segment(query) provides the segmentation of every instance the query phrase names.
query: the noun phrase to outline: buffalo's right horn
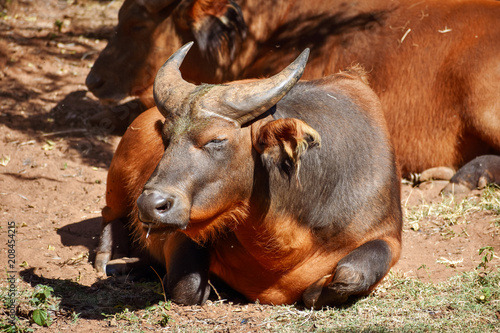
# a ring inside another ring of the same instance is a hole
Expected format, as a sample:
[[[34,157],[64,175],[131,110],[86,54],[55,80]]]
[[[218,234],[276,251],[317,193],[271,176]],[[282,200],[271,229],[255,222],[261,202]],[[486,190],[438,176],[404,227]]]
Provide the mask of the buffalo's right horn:
[[[202,109],[230,118],[242,125],[256,118],[268,110],[286,95],[293,87],[303,74],[309,54],[309,50],[307,47],[294,61],[279,73],[269,78],[263,79],[248,83],[224,85],[218,85],[211,88],[209,92],[204,95],[200,103]]]

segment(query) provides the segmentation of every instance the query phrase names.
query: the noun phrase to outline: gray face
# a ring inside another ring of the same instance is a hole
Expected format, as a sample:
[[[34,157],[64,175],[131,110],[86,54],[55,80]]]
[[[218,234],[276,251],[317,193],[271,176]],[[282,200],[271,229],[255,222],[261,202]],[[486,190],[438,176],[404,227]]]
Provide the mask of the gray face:
[[[211,224],[225,219],[223,215],[239,209],[249,197],[252,189],[254,164],[251,126],[242,127],[267,111],[291,90],[302,74],[310,51],[305,50],[295,61],[282,71],[270,78],[250,82],[220,85],[206,85],[196,86],[182,79],[179,69],[192,43],[188,43],[171,56],[158,72],[154,85],[154,98],[159,110],[166,119],[162,131],[165,149],[163,157],[138,200],[139,217],[147,226],[158,225],[186,229],[189,223]]]
[[[210,223],[220,215],[230,211],[248,198],[252,189],[253,164],[250,128],[241,128],[232,122],[216,116],[208,117],[191,115],[164,121],[163,136],[166,149],[161,161],[145,186],[143,193],[138,199],[139,219],[148,226],[157,227],[161,226],[184,229],[191,223]]]

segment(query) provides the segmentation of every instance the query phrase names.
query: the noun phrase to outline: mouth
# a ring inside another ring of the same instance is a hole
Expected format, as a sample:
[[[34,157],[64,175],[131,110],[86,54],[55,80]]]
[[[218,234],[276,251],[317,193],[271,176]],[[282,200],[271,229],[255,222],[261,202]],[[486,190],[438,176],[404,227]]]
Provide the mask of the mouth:
[[[143,231],[146,236],[146,240],[151,235],[160,234],[171,233],[179,230],[183,230],[187,227],[180,227],[173,225],[160,224],[152,222],[141,222]]]
[[[132,96],[128,96],[127,94],[123,93],[116,93],[114,94],[102,96],[96,96],[99,98],[99,102],[103,105],[109,107],[117,107],[121,105],[124,105],[133,100],[137,99],[136,97]]]

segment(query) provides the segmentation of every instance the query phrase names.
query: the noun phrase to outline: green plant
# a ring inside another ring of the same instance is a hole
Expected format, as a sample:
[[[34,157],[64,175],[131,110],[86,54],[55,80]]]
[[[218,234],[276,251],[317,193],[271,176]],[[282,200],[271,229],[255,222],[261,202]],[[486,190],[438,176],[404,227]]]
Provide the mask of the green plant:
[[[427,266],[424,264],[421,265],[421,266],[417,268],[417,271],[422,269],[426,272],[429,279],[429,281],[433,282],[432,281],[431,276]]]
[[[53,288],[49,286],[43,285],[37,285],[34,290],[30,300],[30,304],[37,308],[32,312],[31,318],[33,322],[40,326],[50,326],[52,322],[52,319],[49,313],[49,307],[50,305],[49,300],[52,296]]]
[[[53,291],[54,291],[52,287],[44,285],[37,285],[32,295],[32,297],[30,301],[34,306],[37,306],[41,304],[46,304]]]
[[[159,319],[158,324],[162,327],[166,327],[172,320],[172,319],[170,315],[163,311],[162,312],[160,317],[160,321]]]
[[[58,31],[59,32],[61,32],[63,25],[63,21],[62,21],[58,19],[54,22],[54,25]]]
[[[493,260],[494,254],[494,248],[491,246],[486,246],[479,249],[479,253],[480,257],[482,255],[480,264],[476,267],[476,269],[480,269],[481,268],[486,271],[488,267],[488,263]]]
[[[77,313],[73,311],[71,314],[72,320],[71,319],[72,324],[76,324],[80,317],[80,313]]]

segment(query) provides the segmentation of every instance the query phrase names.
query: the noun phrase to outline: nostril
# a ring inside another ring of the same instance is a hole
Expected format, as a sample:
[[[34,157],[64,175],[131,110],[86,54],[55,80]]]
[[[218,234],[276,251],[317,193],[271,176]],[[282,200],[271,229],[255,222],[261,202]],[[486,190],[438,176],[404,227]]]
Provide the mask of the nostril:
[[[173,199],[171,199],[163,198],[162,202],[158,202],[156,208],[157,211],[161,214],[169,211],[173,205]]]

